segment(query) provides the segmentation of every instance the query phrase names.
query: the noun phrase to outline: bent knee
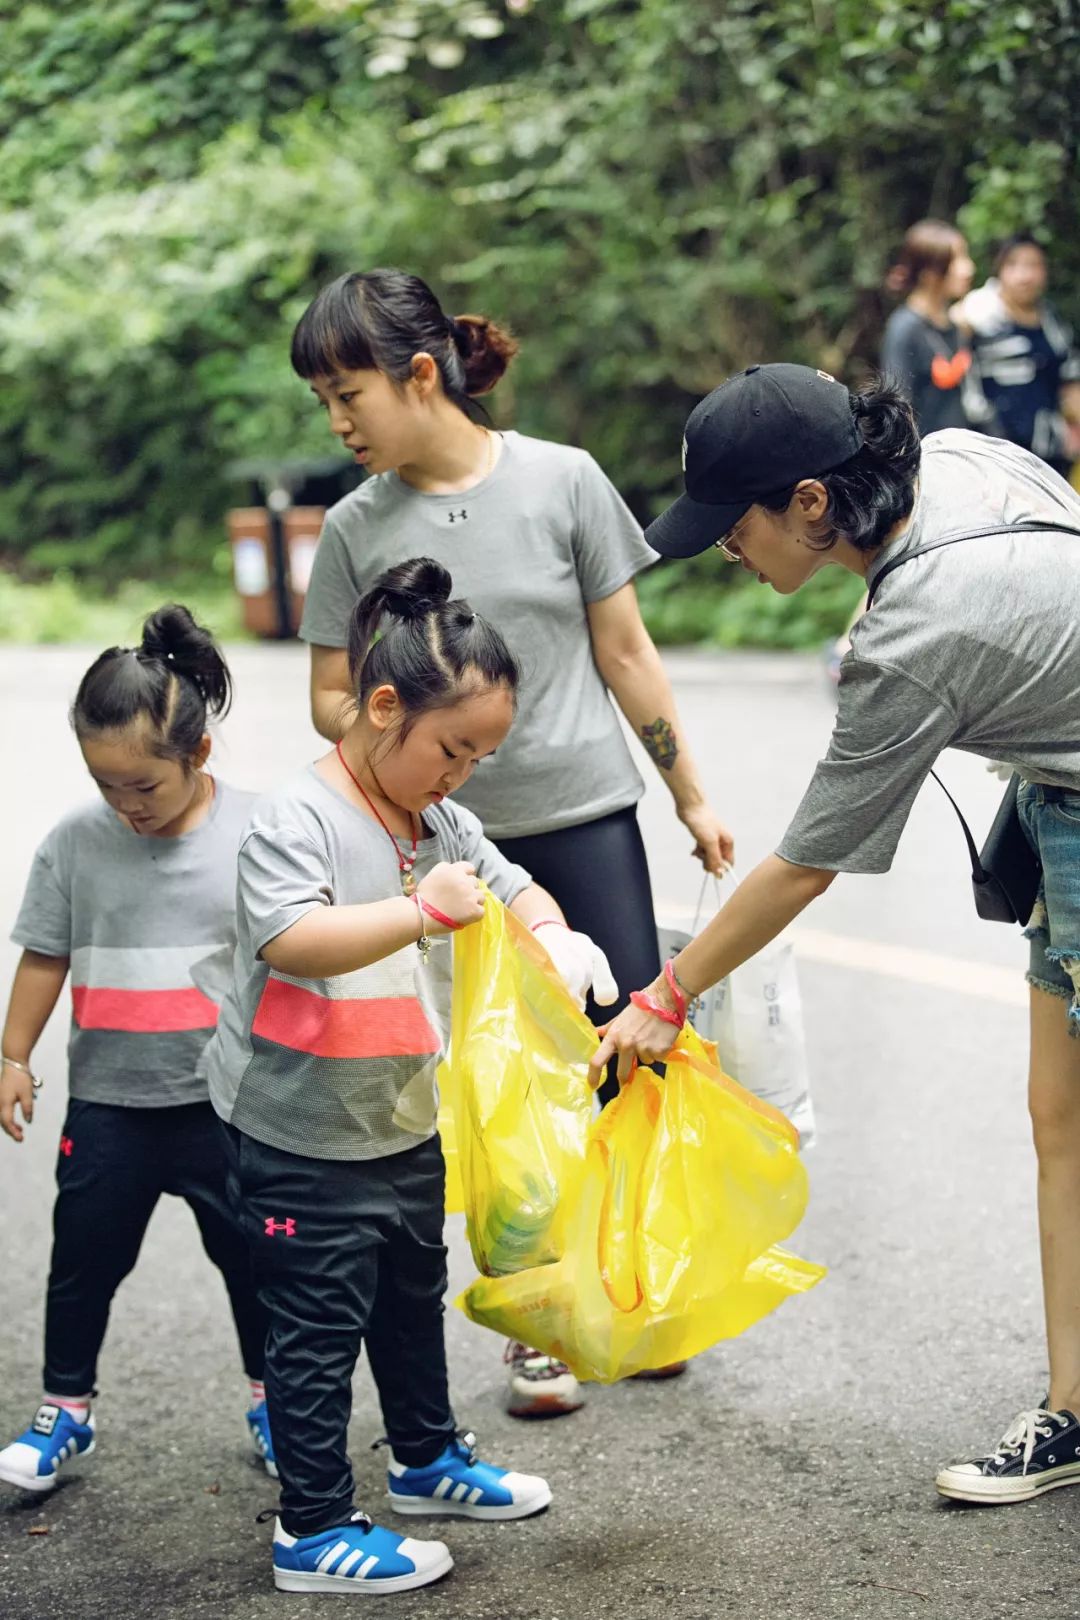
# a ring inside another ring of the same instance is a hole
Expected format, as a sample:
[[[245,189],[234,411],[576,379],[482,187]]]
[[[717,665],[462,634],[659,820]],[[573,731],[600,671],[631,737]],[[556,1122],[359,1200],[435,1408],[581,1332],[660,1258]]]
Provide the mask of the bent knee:
[[[1040,1160],[1053,1157],[1065,1157],[1080,1159],[1080,1083],[1075,1088],[1059,1087],[1041,1092],[1034,1088],[1029,1098],[1029,1114],[1035,1148]]]

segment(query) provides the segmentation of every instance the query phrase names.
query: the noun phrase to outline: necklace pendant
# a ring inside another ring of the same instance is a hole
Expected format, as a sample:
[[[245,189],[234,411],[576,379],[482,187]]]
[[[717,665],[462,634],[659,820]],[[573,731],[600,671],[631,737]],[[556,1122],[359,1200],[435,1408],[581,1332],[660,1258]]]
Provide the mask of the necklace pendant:
[[[405,896],[412,896],[416,891],[417,885],[414,873],[411,866],[402,868],[401,882],[402,890]]]

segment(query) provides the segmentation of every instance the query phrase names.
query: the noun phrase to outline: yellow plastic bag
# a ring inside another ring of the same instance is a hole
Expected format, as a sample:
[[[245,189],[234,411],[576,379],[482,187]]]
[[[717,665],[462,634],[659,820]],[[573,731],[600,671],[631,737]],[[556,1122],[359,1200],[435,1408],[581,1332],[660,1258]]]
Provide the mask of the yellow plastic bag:
[[[438,1127],[445,1165],[445,1194],[444,1205],[446,1214],[462,1213],[465,1207],[454,1115],[451,1101],[452,1075],[448,1065],[444,1062],[439,1067],[437,1074],[439,1098]]]
[[[442,1078],[452,1117],[461,1192],[474,1261],[485,1275],[501,1275],[554,1262],[564,1252],[568,1223],[582,1180],[593,1099],[586,1068],[597,1043],[596,1031],[573,1002],[542,945],[489,893],[482,920],[455,935],[451,1049]]]
[[[457,1302],[473,1320],[566,1361],[579,1376],[608,1382],[694,1355],[720,1339],[737,1336],[792,1295],[814,1287],[825,1271],[774,1246],[796,1228],[806,1208],[808,1188],[795,1128],[780,1114],[722,1074],[712,1046],[687,1029],[667,1062],[666,1079],[641,1068],[592,1127],[576,1219],[560,1262],[509,1277],[477,1280]]]

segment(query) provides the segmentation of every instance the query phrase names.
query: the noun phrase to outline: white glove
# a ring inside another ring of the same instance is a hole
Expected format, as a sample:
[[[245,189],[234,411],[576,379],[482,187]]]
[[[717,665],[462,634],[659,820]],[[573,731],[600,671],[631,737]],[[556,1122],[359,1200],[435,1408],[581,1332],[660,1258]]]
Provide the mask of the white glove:
[[[618,999],[618,988],[605,955],[589,936],[552,921],[532,925],[535,936],[546,948],[556,969],[579,1007],[584,1010],[589,989],[600,1006],[609,1006]]]

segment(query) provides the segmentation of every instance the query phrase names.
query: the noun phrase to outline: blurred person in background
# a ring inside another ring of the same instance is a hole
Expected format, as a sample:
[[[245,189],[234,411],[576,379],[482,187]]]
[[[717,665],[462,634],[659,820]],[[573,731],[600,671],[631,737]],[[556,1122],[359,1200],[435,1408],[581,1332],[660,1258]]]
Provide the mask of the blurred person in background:
[[[1068,478],[1080,450],[1080,358],[1070,329],[1046,299],[1047,261],[1045,250],[1033,236],[1022,232],[1006,239],[997,250],[994,275],[981,287],[960,298],[951,314],[970,334],[986,398],[995,418],[989,430],[1030,451]]]
[[[905,235],[897,261],[886,280],[888,289],[904,294],[904,301],[888,318],[881,353],[881,370],[912,404],[921,437],[944,428],[982,427],[988,413],[973,371],[973,358],[969,338],[954,322],[950,310],[969,293],[975,269],[965,239],[955,226],[936,219],[921,219]]]

